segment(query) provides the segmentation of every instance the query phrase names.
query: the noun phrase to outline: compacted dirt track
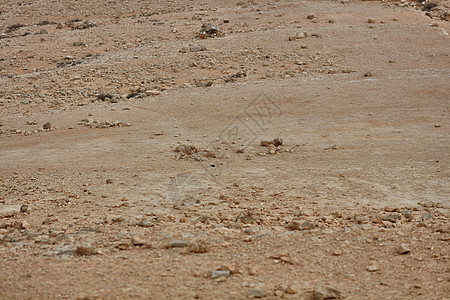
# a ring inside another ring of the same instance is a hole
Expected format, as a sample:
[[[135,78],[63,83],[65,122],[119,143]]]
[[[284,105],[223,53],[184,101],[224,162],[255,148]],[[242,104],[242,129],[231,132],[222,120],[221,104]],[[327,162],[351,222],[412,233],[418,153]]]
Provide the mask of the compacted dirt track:
[[[341,299],[450,299],[450,102],[449,1],[432,3],[377,1],[75,1],[6,1],[0,4],[0,299]]]

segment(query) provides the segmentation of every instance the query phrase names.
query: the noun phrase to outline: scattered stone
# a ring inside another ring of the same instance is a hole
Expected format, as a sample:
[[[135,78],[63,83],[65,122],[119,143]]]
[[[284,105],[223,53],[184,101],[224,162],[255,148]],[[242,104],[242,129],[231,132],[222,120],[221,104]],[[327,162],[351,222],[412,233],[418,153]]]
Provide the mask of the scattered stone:
[[[229,270],[214,270],[213,272],[212,270],[211,277],[213,279],[215,279],[223,277],[227,278],[230,277],[231,273]]]
[[[411,253],[411,249],[406,245],[407,244],[401,243],[398,248],[397,251],[400,254],[407,254]]]
[[[364,73],[364,77],[371,77],[372,75],[373,74],[369,71],[368,71]]]
[[[440,124],[435,124],[436,129],[437,128],[441,126]]]
[[[338,290],[330,286],[324,285],[322,283],[318,283],[314,286],[313,299],[315,300],[336,299],[341,299],[341,292]]]
[[[310,19],[310,20],[315,18],[315,15],[314,14],[310,14],[306,17],[309,19]]]
[[[170,242],[170,247],[175,248],[183,248],[187,246],[187,242],[179,240],[175,240]]]
[[[369,18],[367,21],[367,23],[371,24],[375,23],[375,19]]]

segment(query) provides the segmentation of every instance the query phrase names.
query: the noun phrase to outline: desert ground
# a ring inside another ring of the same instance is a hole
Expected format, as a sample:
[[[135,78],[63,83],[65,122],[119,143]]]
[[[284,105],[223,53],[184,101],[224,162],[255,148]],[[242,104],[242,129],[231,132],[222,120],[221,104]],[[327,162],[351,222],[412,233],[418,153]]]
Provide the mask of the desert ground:
[[[1,0],[0,5],[0,299],[450,299],[450,1],[389,1],[199,0],[143,1],[137,0],[47,1]]]

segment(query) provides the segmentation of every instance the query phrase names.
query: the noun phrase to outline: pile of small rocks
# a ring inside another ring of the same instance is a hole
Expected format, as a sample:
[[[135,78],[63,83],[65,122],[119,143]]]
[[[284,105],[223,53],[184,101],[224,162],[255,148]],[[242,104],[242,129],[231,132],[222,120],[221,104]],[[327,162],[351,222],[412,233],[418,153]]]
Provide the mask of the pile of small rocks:
[[[43,124],[42,128],[40,128],[33,130],[13,129],[15,128],[9,129],[0,129],[0,135],[5,134],[19,134],[23,136],[29,136],[35,134],[42,133],[40,132],[54,131],[58,129],[54,127],[53,128],[50,122],[45,122],[47,123]],[[27,125],[36,125],[36,123],[34,122],[27,122]]]
[[[283,150],[286,152],[293,152],[293,150],[291,149],[284,148],[282,147],[283,143],[283,139],[281,138],[275,138],[274,140],[268,141],[264,140],[260,141],[260,145],[264,147],[268,147],[268,151],[266,152],[260,152],[259,154],[260,156],[264,156],[268,154],[272,155],[282,152]]]
[[[77,124],[92,128],[101,128],[120,127],[130,127],[131,125],[132,124],[121,121],[101,121],[95,120],[92,118],[86,118]]]
[[[177,153],[176,157],[175,157],[177,160],[184,159],[199,161],[204,161],[206,157],[207,158],[217,158],[217,154],[214,152],[210,150],[199,148],[195,146],[191,145],[183,145],[183,144],[177,146],[174,151]]]

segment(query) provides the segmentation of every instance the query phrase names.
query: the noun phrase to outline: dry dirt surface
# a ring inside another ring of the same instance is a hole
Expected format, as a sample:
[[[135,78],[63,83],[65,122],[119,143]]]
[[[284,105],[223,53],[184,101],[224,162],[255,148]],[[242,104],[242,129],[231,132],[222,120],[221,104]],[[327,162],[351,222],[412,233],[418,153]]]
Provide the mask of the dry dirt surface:
[[[450,299],[450,33],[449,13],[450,1],[281,1],[117,0],[42,1],[2,0],[0,4],[0,299],[382,299]]]

